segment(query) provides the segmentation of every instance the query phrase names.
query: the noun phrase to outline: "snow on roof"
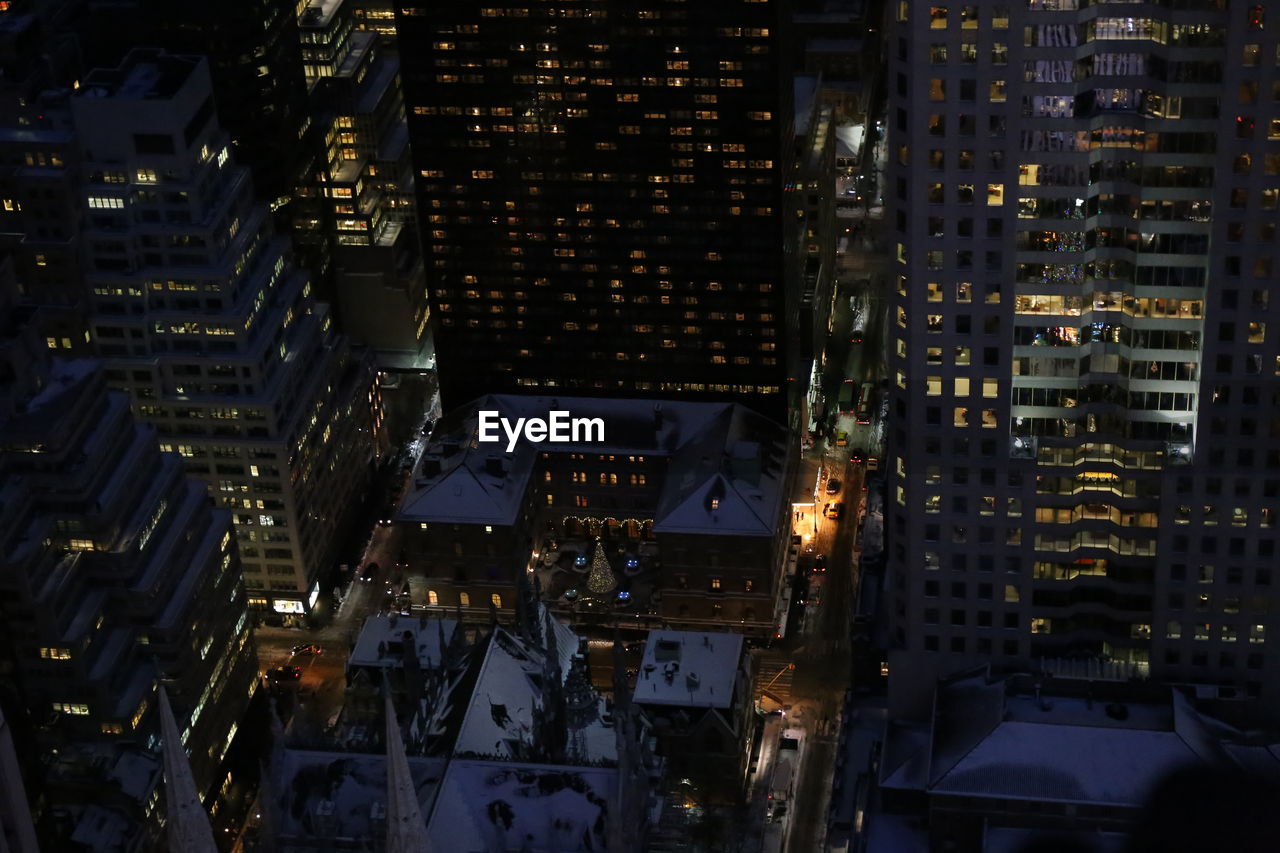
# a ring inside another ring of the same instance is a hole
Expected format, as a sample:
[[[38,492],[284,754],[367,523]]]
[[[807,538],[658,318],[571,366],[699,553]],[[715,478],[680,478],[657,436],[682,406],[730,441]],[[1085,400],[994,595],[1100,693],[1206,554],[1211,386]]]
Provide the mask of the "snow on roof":
[[[816,102],[820,79],[817,75],[805,74],[798,74],[793,79],[794,117],[794,127],[797,135],[807,133]]]
[[[84,849],[96,851],[124,850],[135,831],[135,824],[119,811],[95,805],[88,805],[80,812],[70,840]]]
[[[985,832],[982,853],[1020,853],[1038,848],[1037,842],[1044,842],[1046,834],[1042,829],[1003,827],[988,827]],[[1082,831],[1065,835],[1059,831],[1050,834],[1060,845],[1053,845],[1053,849],[1070,849],[1064,842],[1068,839],[1079,841],[1079,850],[1088,850],[1094,853],[1122,853],[1129,849],[1129,837],[1127,833]]]
[[[865,125],[861,124],[843,125],[836,128],[837,145],[837,158],[849,158],[857,156],[862,146],[865,135]]]
[[[427,826],[431,849],[442,851],[541,851],[545,853],[571,853],[606,850],[606,817],[617,786],[616,768],[568,767],[461,760],[451,762]]]
[[[1195,751],[1175,732],[1014,721],[1002,722],[931,787],[936,793],[1101,804],[1138,807],[1144,803],[1149,792],[1168,773],[1184,765],[1200,763]]]
[[[51,364],[47,383],[41,391],[26,402],[24,414],[32,414],[49,403],[55,400],[72,387],[94,374],[100,365],[95,359],[54,359]]]
[[[387,797],[387,771],[385,755],[377,754],[292,750],[285,750],[281,756],[278,783],[271,786],[277,801],[281,835],[294,837],[315,835],[324,837],[373,838],[378,820],[385,820]],[[420,805],[425,813],[434,801],[446,761],[440,758],[410,756],[408,762]]]
[[[533,742],[534,710],[542,701],[541,681],[544,671],[545,652],[538,646],[527,642],[501,627],[495,627],[484,657],[454,748],[454,755],[474,755],[512,758],[521,755],[524,745]],[[603,699],[596,720],[582,732],[586,760],[617,760],[616,745],[613,730],[602,723]],[[556,631],[561,679],[567,678],[579,641],[569,628],[552,619]]]
[[[538,452],[572,453],[655,454],[674,457],[671,469],[686,476],[668,479],[659,501],[655,528],[675,532],[772,535],[780,511],[781,481],[786,459],[786,429],[736,404],[596,398],[486,395],[442,417],[415,468],[413,480],[397,516],[404,521],[512,525],[518,519]],[[521,439],[508,454],[505,435],[500,442],[478,442],[478,411],[494,411],[513,424],[519,418],[546,418],[550,411],[568,411],[573,418],[601,419],[605,427],[602,442],[532,443]]]
[[[866,853],[928,853],[930,848],[927,828],[921,820],[909,816],[879,812],[875,812],[868,819],[866,835]]]
[[[729,708],[732,704],[742,653],[743,637],[734,633],[711,633],[665,630],[654,630],[649,633],[633,696],[638,704],[670,705],[710,708]]]
[[[414,618],[382,613],[368,617],[362,627],[348,660],[348,667],[359,666],[393,668],[403,665],[405,634],[411,635],[420,665],[425,669],[439,666],[445,652],[441,647],[442,634],[446,645],[452,636],[458,621],[452,618],[430,617]]]
[[[654,531],[666,533],[718,533],[728,535],[771,536],[775,532],[784,496],[783,484],[786,462],[785,431],[763,416],[737,405],[724,407],[713,422],[693,440],[683,445],[675,455],[669,467],[671,473],[664,487],[655,515]]]

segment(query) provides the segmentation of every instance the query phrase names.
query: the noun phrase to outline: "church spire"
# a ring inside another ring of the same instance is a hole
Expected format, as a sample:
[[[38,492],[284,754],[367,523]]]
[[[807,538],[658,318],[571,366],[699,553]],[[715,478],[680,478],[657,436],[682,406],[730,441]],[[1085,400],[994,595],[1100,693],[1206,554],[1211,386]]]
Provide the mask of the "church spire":
[[[165,789],[168,844],[170,850],[180,850],[186,853],[213,853],[217,851],[209,818],[200,800],[188,759],[165,688],[159,685],[158,689]]]
[[[387,830],[386,853],[428,853],[426,825],[422,815],[390,691],[384,679],[386,726],[387,780],[388,805],[387,810]]]
[[[0,849],[8,853],[38,853],[38,849],[28,801],[23,784],[9,727],[0,711]],[[10,846],[6,846],[5,838],[10,838]]]

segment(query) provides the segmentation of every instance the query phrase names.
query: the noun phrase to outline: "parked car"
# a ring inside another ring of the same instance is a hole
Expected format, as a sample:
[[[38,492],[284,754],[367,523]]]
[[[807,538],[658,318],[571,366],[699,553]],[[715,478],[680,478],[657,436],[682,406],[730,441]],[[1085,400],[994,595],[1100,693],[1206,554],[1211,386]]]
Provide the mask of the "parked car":
[[[832,495],[839,493],[842,485],[840,480],[836,478],[832,478],[828,480],[826,490],[827,494]]]
[[[267,676],[272,681],[277,681],[299,680],[301,677],[301,668],[294,666],[277,666],[268,671]]]

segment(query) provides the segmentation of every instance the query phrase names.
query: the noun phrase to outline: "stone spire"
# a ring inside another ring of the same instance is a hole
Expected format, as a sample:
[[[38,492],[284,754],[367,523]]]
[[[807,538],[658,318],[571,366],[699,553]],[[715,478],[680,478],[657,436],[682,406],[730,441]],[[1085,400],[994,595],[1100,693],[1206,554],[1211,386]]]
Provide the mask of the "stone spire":
[[[530,580],[530,575],[521,572],[517,581],[516,614],[517,618],[516,627],[519,636],[527,642],[535,644],[538,640],[540,626],[539,621],[539,590]]]
[[[10,730],[1,712],[0,715],[0,850],[4,853],[38,853],[38,849],[28,801],[25,791]]]
[[[388,801],[386,824],[386,853],[428,853],[427,830],[417,797],[416,787],[413,781],[390,690],[384,680],[384,694],[386,721],[387,790]]]
[[[158,689],[165,789],[168,849],[187,853],[217,853],[210,821],[200,799],[181,737],[165,688],[159,685]]]
[[[541,704],[538,716],[539,727],[537,748],[549,763],[563,763],[565,757],[566,737],[563,680],[554,619],[546,608],[537,605],[542,617],[543,672],[541,682]]]
[[[638,849],[638,841],[645,836],[645,817],[649,795],[648,765],[649,760],[643,745],[644,734],[637,709],[634,705],[626,671],[623,644],[615,632],[613,652],[613,710],[618,779],[615,800],[611,805],[608,829],[608,850],[612,853],[631,853]]]

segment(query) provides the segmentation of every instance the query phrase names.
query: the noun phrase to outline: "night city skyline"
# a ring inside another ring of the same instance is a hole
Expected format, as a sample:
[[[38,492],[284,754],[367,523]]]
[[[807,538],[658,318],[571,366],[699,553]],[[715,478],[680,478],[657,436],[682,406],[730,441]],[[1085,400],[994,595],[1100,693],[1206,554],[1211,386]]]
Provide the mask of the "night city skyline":
[[[1268,316],[1280,293],[1280,4],[1237,0],[226,0],[0,0],[0,851],[267,853],[989,853],[1274,850],[1280,815],[1280,324]]]

